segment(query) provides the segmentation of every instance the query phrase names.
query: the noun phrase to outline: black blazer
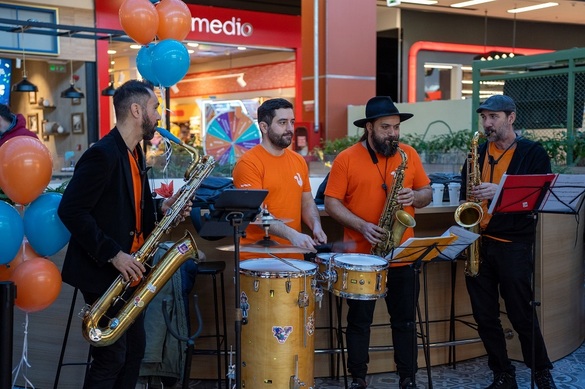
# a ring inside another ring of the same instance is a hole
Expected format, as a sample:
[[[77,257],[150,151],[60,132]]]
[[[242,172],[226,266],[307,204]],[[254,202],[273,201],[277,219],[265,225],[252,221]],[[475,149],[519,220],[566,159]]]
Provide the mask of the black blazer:
[[[63,281],[86,292],[103,294],[120,273],[109,261],[120,251],[130,253],[135,229],[135,212],[132,179],[127,147],[116,127],[104,137],[83,153],[76,166],[74,174],[64,193],[58,209],[58,215],[71,234],[62,270]],[[152,197],[146,173],[144,173],[143,201],[144,205],[142,228],[145,239],[155,226],[155,202]],[[139,155],[140,166],[144,166],[144,155],[140,150]]]

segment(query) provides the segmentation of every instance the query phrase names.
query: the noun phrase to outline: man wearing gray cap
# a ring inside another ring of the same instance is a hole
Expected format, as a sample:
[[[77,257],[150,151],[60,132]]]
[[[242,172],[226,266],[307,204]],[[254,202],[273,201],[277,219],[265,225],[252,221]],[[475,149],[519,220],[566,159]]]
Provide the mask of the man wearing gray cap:
[[[507,354],[504,332],[500,320],[499,298],[504,299],[507,315],[520,340],[524,363],[530,368],[534,368],[535,383],[539,389],[554,389],[556,386],[550,372],[553,366],[548,357],[546,348],[536,316],[533,321],[532,295],[533,251],[536,223],[535,218],[524,213],[491,215],[487,213],[488,206],[494,197],[499,183],[504,173],[510,175],[540,174],[551,172],[550,158],[540,144],[517,136],[513,126],[516,116],[516,105],[511,97],[503,95],[493,95],[477,108],[487,141],[478,148],[478,162],[481,175],[481,184],[472,187],[470,195],[479,200],[484,211],[480,224],[481,235],[479,272],[477,276],[467,276],[466,281],[475,320],[478,325],[478,331],[488,355],[488,365],[494,376],[494,382],[487,388],[514,389],[518,387],[515,376],[515,368]],[[467,182],[467,169],[465,164],[462,170],[462,182]],[[466,185],[462,185],[460,200],[466,200]]]

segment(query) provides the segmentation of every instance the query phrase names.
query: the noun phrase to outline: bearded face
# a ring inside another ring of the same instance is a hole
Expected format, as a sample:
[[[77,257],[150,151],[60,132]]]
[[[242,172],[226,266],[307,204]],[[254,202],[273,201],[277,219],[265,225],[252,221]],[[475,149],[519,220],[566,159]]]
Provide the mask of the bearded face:
[[[152,120],[149,115],[143,115],[142,120],[141,126],[142,128],[142,135],[143,139],[149,141],[153,139],[155,132],[157,121]]]
[[[398,148],[399,136],[397,135],[380,134],[372,130],[371,135],[371,139],[374,150],[379,153],[386,157],[392,156],[396,154]]]
[[[290,146],[292,142],[293,132],[288,130],[287,130],[280,134],[276,131],[272,129],[272,126],[269,126],[267,131],[268,137],[271,143],[275,146],[284,149]]]

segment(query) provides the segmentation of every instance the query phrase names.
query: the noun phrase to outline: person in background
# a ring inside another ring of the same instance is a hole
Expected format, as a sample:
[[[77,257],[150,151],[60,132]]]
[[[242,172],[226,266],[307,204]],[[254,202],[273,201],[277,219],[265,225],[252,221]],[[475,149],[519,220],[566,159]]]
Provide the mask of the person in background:
[[[12,112],[8,106],[4,104],[0,104],[0,147],[8,140],[18,136],[30,136],[38,139],[37,134],[26,128],[26,118],[21,114],[16,114]]]
[[[190,131],[189,124],[187,123],[181,123],[179,126],[179,139],[184,142],[188,144],[192,144],[192,139]]]
[[[295,118],[292,104],[287,100],[279,98],[265,101],[258,109],[258,124],[262,134],[262,141],[244,154],[236,164],[233,173],[234,186],[238,189],[268,189],[268,194],[264,203],[271,215],[275,218],[287,221],[286,223],[277,223],[269,225],[269,233],[277,242],[309,249],[313,249],[315,245],[327,243],[327,237],[322,228],[318,210],[312,196],[307,164],[303,157],[289,149],[294,133]],[[243,244],[255,243],[266,235],[261,225],[249,225],[246,231],[246,238],[241,239]],[[301,232],[301,220],[312,232],[312,237]],[[246,258],[246,254],[242,253],[241,258]]]
[[[491,215],[486,212],[503,174],[538,174],[551,172],[550,160],[545,150],[539,144],[516,135],[513,125],[516,118],[516,105],[511,97],[504,95],[493,95],[477,108],[487,141],[478,148],[478,159],[482,183],[472,188],[471,195],[481,201],[484,212],[480,225],[481,236],[479,273],[476,277],[466,276],[466,283],[471,302],[474,318],[478,326],[478,331],[488,355],[488,365],[494,376],[493,382],[488,388],[506,389],[517,388],[514,366],[507,355],[505,335],[500,320],[500,295],[504,301],[508,318],[519,336],[524,362],[530,369],[534,351],[535,384],[541,389],[557,388],[549,370],[553,367],[548,357],[546,348],[537,319],[533,317],[531,280],[533,275],[533,248],[537,221],[529,214],[507,214]],[[460,200],[466,200],[466,185],[461,185]],[[462,182],[467,183],[467,169],[465,164],[462,170]]]
[[[355,253],[370,253],[373,245],[382,241],[387,232],[378,225],[388,195],[393,192],[395,172],[402,162],[398,147],[407,155],[407,165],[404,172],[404,179],[395,199],[410,215],[414,216],[414,209],[424,207],[430,203],[432,195],[430,181],[425,172],[418,154],[412,147],[399,142],[400,124],[414,115],[407,113],[400,113],[390,97],[378,96],[367,101],[365,118],[353,122],[356,126],[366,129],[359,142],[343,151],[334,160],[325,191],[325,208],[328,214],[344,227],[344,244],[355,243]],[[414,292],[415,272],[411,266],[390,265],[387,278],[388,293],[385,300],[391,323],[394,358],[399,376],[400,389],[415,387],[415,380],[417,351],[415,337],[415,303],[418,299],[418,291]],[[367,387],[366,378],[369,359],[370,327],[373,320],[376,300],[348,300],[347,327],[346,333],[348,357],[348,370],[354,378],[350,388],[359,389]],[[403,240],[413,236],[412,228],[408,228],[403,235]]]
[[[159,103],[150,83],[130,79],[116,90],[113,100],[117,123],[109,133],[84,152],[64,193],[58,209],[59,217],[71,234],[62,270],[63,281],[80,290],[86,303],[91,305],[101,297],[121,273],[125,281],[136,281],[142,278],[146,270],[144,265],[131,254],[137,251],[154,228],[156,219],[161,218],[177,199],[181,191],[162,201],[152,198],[146,171],[145,160],[140,143],[153,138],[160,115],[158,111]],[[145,347],[144,317],[142,312],[123,335],[113,345],[91,348],[92,362],[83,387],[87,389],[94,388],[135,388]],[[119,306],[115,304],[106,314],[113,318]],[[182,217],[190,214],[190,203],[183,210]]]

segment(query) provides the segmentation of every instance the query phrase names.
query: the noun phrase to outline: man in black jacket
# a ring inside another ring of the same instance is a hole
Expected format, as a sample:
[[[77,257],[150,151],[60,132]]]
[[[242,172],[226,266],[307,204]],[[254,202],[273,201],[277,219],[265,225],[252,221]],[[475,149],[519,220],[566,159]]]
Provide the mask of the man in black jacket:
[[[77,164],[73,176],[64,193],[58,209],[58,215],[71,234],[62,270],[63,281],[79,289],[82,293],[87,304],[91,305],[101,297],[120,274],[127,280],[139,280],[146,271],[145,266],[130,254],[139,249],[147,236],[153,231],[156,219],[161,217],[177,199],[180,192],[165,200],[154,202],[146,174],[145,159],[140,146],[140,141],[153,139],[156,126],[161,117],[158,111],[159,103],[151,84],[134,80],[130,80],[117,89],[113,98],[117,124],[109,133],[84,152]],[[84,384],[85,389],[135,388],[145,347],[144,319],[141,313],[124,334],[113,344],[103,347],[92,347],[92,363]],[[188,216],[191,205],[182,214]]]
[[[477,110],[488,141],[480,146],[478,160],[482,183],[472,188],[471,195],[481,201],[485,213],[481,221],[480,268],[477,277],[466,276],[466,283],[472,306],[474,318],[478,325],[478,331],[488,355],[488,364],[494,375],[494,382],[487,388],[516,389],[515,369],[507,355],[506,342],[500,319],[499,296],[503,298],[508,317],[519,337],[524,361],[528,367],[532,368],[532,356],[534,351],[535,382],[540,389],[557,388],[549,370],[553,367],[548,357],[546,347],[536,317],[533,322],[532,296],[533,250],[536,222],[532,214],[507,214],[489,215],[487,209],[494,196],[503,174],[517,175],[551,173],[550,160],[546,152],[539,144],[517,136],[513,127],[516,116],[516,105],[510,97],[503,95],[494,95],[481,104]],[[466,200],[466,185],[462,185],[460,200]],[[467,182],[467,172],[464,164],[462,181]]]

